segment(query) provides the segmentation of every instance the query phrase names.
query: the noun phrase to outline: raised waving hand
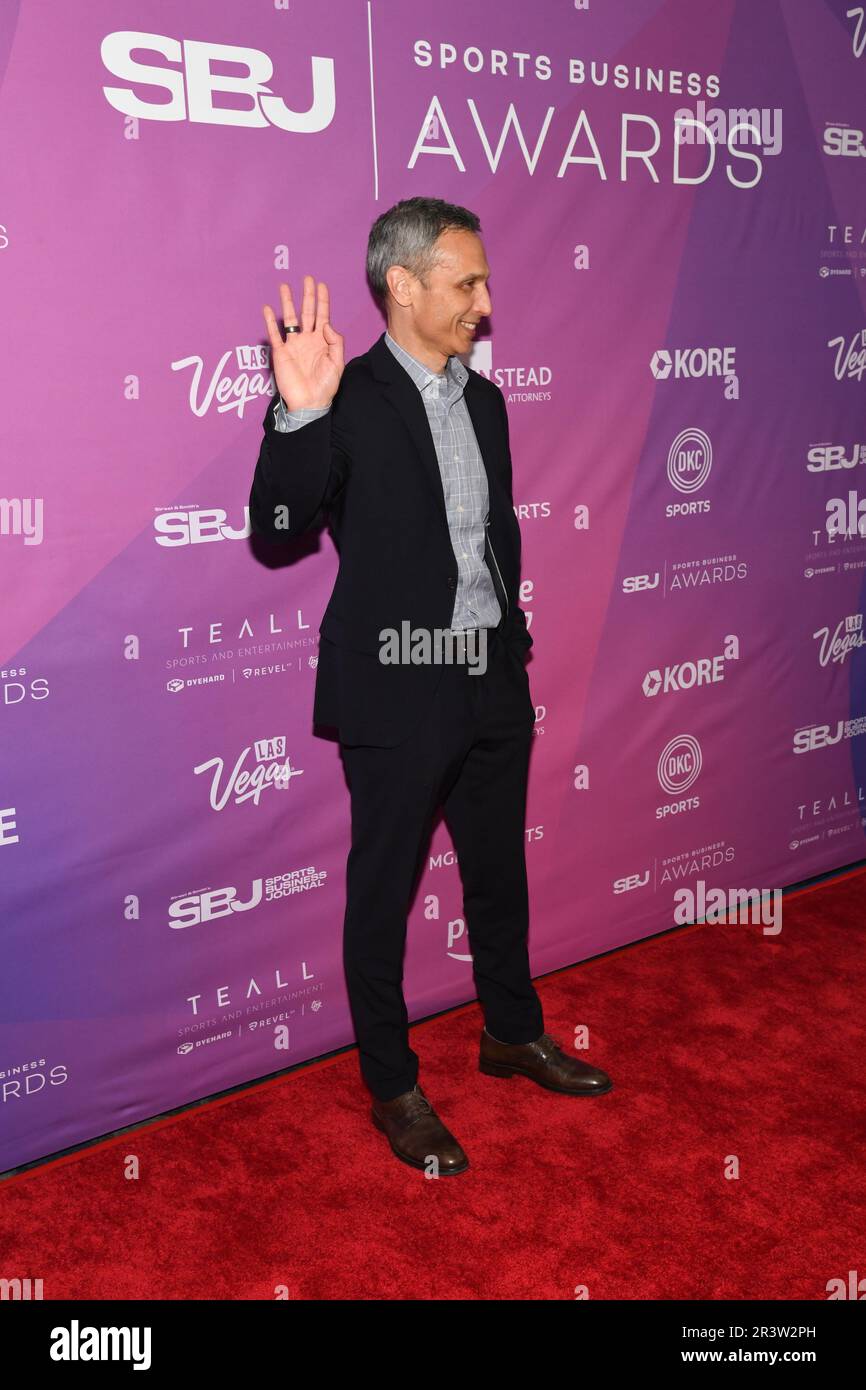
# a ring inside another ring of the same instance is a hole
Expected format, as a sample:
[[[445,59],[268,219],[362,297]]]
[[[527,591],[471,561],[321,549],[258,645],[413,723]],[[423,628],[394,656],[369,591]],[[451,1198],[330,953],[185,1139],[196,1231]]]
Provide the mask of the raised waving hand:
[[[268,304],[262,308],[270,343],[272,364],[277,387],[288,410],[328,407],[337,391],[344,366],[344,337],[332,328],[329,319],[329,292],[325,282],[316,282],[311,274],[303,279],[303,296],[299,332],[287,333],[283,340],[274,312]],[[289,285],[282,282],[279,286],[283,320],[287,328],[298,323]]]

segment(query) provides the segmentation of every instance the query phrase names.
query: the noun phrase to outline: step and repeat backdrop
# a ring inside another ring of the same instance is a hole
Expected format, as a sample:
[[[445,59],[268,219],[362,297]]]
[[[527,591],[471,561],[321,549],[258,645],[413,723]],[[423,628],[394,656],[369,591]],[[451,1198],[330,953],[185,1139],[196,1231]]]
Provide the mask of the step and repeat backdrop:
[[[494,312],[466,362],[502,387],[508,406],[523,560],[521,602],[535,642],[528,670],[536,711],[526,833],[536,975],[707,916],[718,904],[751,903],[726,930],[751,933],[756,953],[785,950],[777,890],[864,857],[866,702],[863,624],[866,553],[866,17],[847,0],[440,1],[433,7],[400,0],[150,0],[7,0],[0,11],[0,260],[3,405],[0,414],[0,737],[0,1171],[353,1043],[340,959],[350,801],[336,744],[311,726],[319,625],[339,564],[327,530],[282,548],[250,535],[247,504],[272,377],[261,306],[309,273],[327,282],[348,358],[366,350],[385,328],[364,281],[369,226],[398,199],[422,193],[465,205],[480,215]],[[475,998],[456,856],[440,821],[409,918],[405,987],[413,1019]]]

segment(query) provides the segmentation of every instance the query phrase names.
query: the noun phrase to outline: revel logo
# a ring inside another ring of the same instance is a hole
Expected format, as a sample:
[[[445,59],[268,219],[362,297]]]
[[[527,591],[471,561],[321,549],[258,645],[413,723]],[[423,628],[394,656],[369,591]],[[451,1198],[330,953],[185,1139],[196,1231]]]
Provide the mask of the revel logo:
[[[251,48],[189,40],[178,40],[164,35],[133,31],[117,31],[104,37],[100,51],[103,64],[114,76],[141,87],[158,89],[153,99],[142,99],[128,86],[103,86],[107,103],[125,115],[146,120],[175,121],[254,127],[271,125],[292,133],[315,133],[326,129],[335,115],[334,63],[332,58],[310,56],[313,102],[306,111],[295,111],[268,87],[274,72],[272,60],[265,52]],[[250,106],[239,109],[214,104],[214,95],[221,92],[247,96]],[[180,72],[165,66],[141,62],[132,55],[138,50],[160,54],[168,63],[180,66]],[[211,62],[238,64],[247,70],[242,75],[228,75],[211,72]],[[168,101],[157,96],[168,92]]]

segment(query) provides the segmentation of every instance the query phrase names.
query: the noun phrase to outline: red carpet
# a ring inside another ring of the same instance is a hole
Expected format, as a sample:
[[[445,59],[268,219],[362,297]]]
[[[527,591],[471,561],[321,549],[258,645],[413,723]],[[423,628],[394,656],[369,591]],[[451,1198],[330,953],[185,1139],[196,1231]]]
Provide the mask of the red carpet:
[[[480,1011],[474,1004],[413,1029],[423,1088],[468,1152],[473,1167],[463,1175],[431,1181],[398,1161],[370,1122],[353,1052],[125,1135],[0,1184],[0,1277],[42,1277],[45,1298],[273,1299],[280,1284],[296,1299],[572,1299],[579,1285],[594,1299],[826,1299],[827,1280],[866,1272],[866,1195],[863,1184],[866,936],[866,874],[857,872],[786,898],[781,936],[763,938],[757,925],[694,926],[548,977],[540,982],[547,1029],[567,1045],[576,1022],[589,1022],[592,1046],[583,1056],[611,1073],[616,1089],[608,1096],[581,1100],[545,1092],[526,1079],[496,1080],[476,1071]],[[124,1157],[140,1157],[140,1180],[123,1178]],[[740,1162],[736,1181],[723,1175],[731,1154]]]

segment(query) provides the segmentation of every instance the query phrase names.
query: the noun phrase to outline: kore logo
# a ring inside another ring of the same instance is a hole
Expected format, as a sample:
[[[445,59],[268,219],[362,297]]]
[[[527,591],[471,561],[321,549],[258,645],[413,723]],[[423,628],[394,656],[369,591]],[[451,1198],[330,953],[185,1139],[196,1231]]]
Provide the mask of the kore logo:
[[[709,438],[705,432],[695,427],[688,427],[680,432],[671,445],[667,462],[667,475],[672,487],[683,493],[693,493],[702,487],[710,474],[712,463],[712,446]]]
[[[707,657],[666,666],[663,672],[656,668],[646,673],[642,683],[643,694],[649,698],[661,693],[690,689],[694,687],[723,681],[725,677],[725,661],[738,660],[740,653],[740,639],[731,633],[724,640],[725,644],[723,652],[713,657]]]
[[[102,88],[108,104],[125,115],[146,120],[177,121],[262,128],[271,125],[288,132],[309,134],[324,130],[334,120],[335,106],[334,59],[310,56],[313,102],[306,111],[291,110],[281,96],[274,95],[268,85],[274,73],[272,59],[258,49],[190,40],[179,41],[167,36],[136,31],[116,31],[103,38],[100,53],[107,71],[137,87],[150,87],[169,96],[168,102],[156,94],[149,101],[138,97],[131,86],[107,86]],[[250,106],[241,109],[214,105],[214,94],[221,92],[248,97]],[[182,67],[181,71],[137,61],[132,54],[139,49],[160,54],[168,63]],[[232,63],[245,67],[246,74],[230,76],[211,72],[211,62]],[[304,93],[310,89],[305,81],[302,85]]]
[[[735,368],[735,346],[703,348],[699,347],[679,348],[673,349],[673,357],[668,349],[658,349],[654,353],[649,364],[655,380],[667,380],[673,373],[674,379],[697,379],[716,376],[721,377],[733,388],[738,386]]]
[[[702,755],[700,745],[697,739],[688,735],[679,735],[670,740],[659,757],[657,770],[659,782],[663,789],[671,795],[678,795],[693,785],[700,773],[702,765]]]

